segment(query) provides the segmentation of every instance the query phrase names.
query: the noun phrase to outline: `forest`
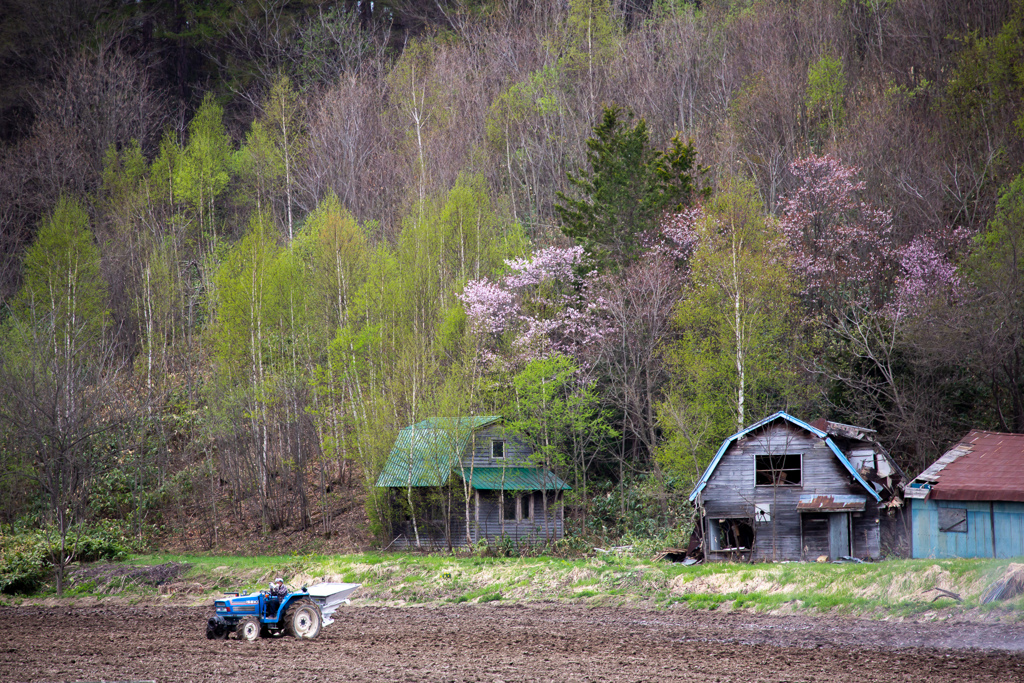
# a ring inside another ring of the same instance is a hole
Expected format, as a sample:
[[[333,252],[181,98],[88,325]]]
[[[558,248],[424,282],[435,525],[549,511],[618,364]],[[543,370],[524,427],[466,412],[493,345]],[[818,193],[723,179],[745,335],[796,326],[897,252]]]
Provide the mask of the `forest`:
[[[215,551],[241,529],[261,537],[285,529],[329,539],[338,515],[358,504],[378,539],[397,513],[373,486],[400,428],[434,416],[501,415],[531,442],[541,462],[572,485],[566,521],[574,537],[635,538],[688,528],[687,495],[723,438],[777,410],[869,427],[912,477],[972,428],[1024,433],[1024,1],[1015,0],[440,0],[436,2],[335,0],[5,0],[0,7],[0,528],[8,535],[41,529],[58,540],[58,565],[73,558],[70,542],[84,529],[116,529],[129,540]]]

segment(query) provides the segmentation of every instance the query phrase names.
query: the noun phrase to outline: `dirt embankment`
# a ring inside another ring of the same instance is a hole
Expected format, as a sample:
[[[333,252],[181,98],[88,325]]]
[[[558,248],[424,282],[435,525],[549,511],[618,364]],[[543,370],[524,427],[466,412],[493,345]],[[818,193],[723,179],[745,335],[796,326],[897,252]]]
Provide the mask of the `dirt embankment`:
[[[945,683],[1024,680],[1024,630],[1018,625],[895,622],[677,610],[655,611],[542,604],[429,608],[390,608],[352,605],[341,609],[317,641],[277,639],[250,642],[206,640],[203,629],[211,608],[174,606],[0,607],[0,682],[110,680],[203,681],[246,680],[273,681],[738,681],[925,681]]]

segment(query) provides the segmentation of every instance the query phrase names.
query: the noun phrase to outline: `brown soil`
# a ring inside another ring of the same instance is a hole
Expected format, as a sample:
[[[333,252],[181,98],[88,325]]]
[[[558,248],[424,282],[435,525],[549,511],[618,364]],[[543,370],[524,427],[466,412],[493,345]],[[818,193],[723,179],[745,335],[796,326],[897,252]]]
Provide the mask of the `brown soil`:
[[[887,622],[679,610],[662,611],[551,605],[464,606],[436,608],[342,607],[316,642],[285,638],[253,642],[206,640],[203,629],[211,607],[101,605],[86,607],[0,607],[0,681],[154,680],[159,681],[715,681],[921,681],[1024,681],[1024,627],[1018,624]]]

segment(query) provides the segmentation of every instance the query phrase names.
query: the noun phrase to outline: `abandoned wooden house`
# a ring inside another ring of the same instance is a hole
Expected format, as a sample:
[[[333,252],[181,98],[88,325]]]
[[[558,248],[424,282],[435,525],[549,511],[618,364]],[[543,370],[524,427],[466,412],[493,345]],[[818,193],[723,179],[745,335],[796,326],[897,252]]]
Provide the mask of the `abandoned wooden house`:
[[[905,495],[910,507],[911,523],[911,555],[915,558],[1004,558],[1024,556],[1024,435],[973,430],[907,485]]]
[[[505,429],[500,416],[473,416],[458,418],[431,418],[406,427],[400,431],[376,485],[387,489],[391,508],[395,513],[390,532],[390,547],[450,548],[475,543],[483,538],[492,541],[504,536],[516,542],[535,542],[560,538],[564,535],[564,505],[562,492],[571,488],[551,471],[537,466],[533,460],[533,451],[523,439]]]
[[[707,560],[777,561],[843,557],[876,558],[880,556],[880,518],[888,501],[897,501],[903,474],[888,455],[873,439],[870,430],[824,421],[814,426],[780,411],[726,438],[689,498],[699,512],[702,550]]]

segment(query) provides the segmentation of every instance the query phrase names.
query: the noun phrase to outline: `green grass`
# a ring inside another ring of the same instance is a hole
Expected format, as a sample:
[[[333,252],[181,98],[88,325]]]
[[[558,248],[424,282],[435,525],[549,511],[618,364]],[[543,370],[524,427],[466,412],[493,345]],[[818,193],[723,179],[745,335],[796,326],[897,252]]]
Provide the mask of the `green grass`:
[[[439,555],[366,553],[354,555],[261,556],[257,557],[158,554],[133,556],[123,566],[154,566],[172,562],[190,565],[178,580],[204,586],[207,592],[194,598],[205,601],[225,590],[261,590],[277,575],[294,587],[325,581],[362,583],[357,599],[384,604],[428,603],[566,601],[595,605],[626,604],[656,608],[743,609],[762,611],[808,611],[880,617],[937,614],[962,614],[971,610],[1024,622],[1024,596],[980,607],[980,595],[1004,573],[1011,560],[894,560],[876,563],[835,565],[811,563],[758,564],[706,564],[689,567],[624,555],[609,555],[571,560],[543,557],[509,559]],[[116,595],[109,584],[84,579],[68,589],[75,599]],[[961,595],[959,603],[932,590],[937,586]],[[135,586],[134,596],[148,589]]]

